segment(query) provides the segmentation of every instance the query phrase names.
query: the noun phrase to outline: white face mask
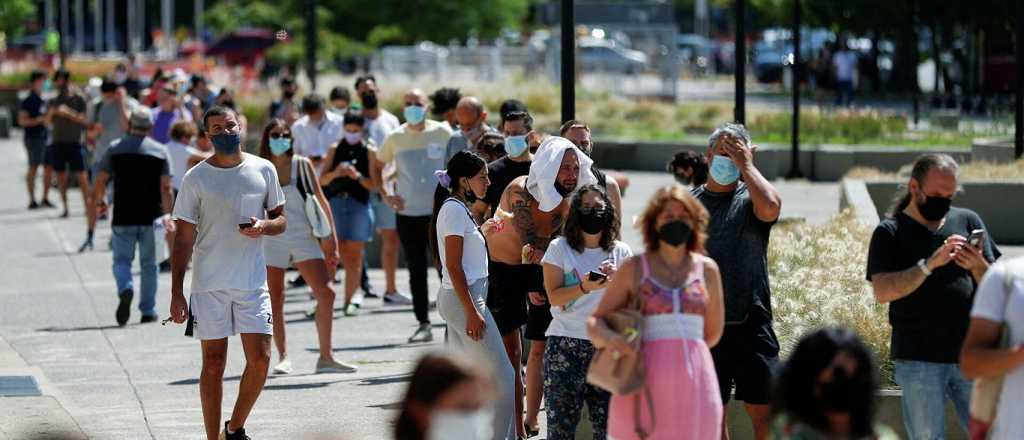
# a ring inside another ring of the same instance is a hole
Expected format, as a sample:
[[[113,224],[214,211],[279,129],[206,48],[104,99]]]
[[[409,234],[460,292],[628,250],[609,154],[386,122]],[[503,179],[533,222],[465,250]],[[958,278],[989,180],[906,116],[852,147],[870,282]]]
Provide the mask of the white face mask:
[[[494,435],[492,426],[494,415],[493,409],[485,408],[474,411],[435,411],[431,418],[427,440],[449,440],[453,439],[466,440],[484,440],[489,439]]]

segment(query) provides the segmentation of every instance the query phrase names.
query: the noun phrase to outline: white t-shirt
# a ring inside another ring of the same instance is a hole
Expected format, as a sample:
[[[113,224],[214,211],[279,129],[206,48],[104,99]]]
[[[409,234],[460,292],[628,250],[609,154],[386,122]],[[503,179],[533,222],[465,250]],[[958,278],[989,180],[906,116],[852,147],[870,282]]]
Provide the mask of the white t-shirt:
[[[317,122],[311,121],[308,115],[303,116],[294,123],[291,128],[294,143],[293,147],[296,154],[308,157],[325,157],[330,146],[341,140],[343,136],[343,117],[332,112],[326,111],[322,120]]]
[[[365,128],[368,134],[368,139],[374,147],[379,148],[383,145],[385,139],[402,124],[396,116],[384,109],[380,109],[377,119],[366,119],[366,124]]]
[[[845,81],[849,80],[853,80],[856,67],[858,61],[857,56],[853,51],[843,50],[836,53],[833,57],[833,63],[835,67],[837,79]]]
[[[444,202],[437,215],[436,222],[438,248],[442,265],[442,276],[441,287],[447,289],[453,289],[450,274],[446,264],[445,237],[453,235],[463,237],[463,245],[462,266],[468,285],[472,285],[475,281],[488,277],[488,255],[485,240],[483,236],[463,203],[457,200],[449,199]]]
[[[258,156],[243,153],[243,163],[228,169],[215,167],[204,161],[194,167],[184,175],[173,212],[173,217],[197,225],[191,293],[232,289],[249,291],[258,289],[266,285],[266,267],[263,253],[262,238],[250,238],[239,233],[239,224],[249,217],[266,218],[266,211],[274,209],[286,203],[274,165]],[[303,221],[306,219],[291,219],[291,221]]]
[[[176,190],[180,190],[182,180],[188,167],[188,159],[199,151],[188,145],[184,144],[171,139],[166,145],[169,154],[172,167],[172,187]]]
[[[541,264],[551,264],[561,269],[564,275],[563,286],[576,286],[591,270],[596,270],[606,261],[610,261],[619,267],[633,254],[631,249],[626,243],[619,241],[614,242],[612,250],[607,252],[600,248],[586,248],[582,253],[578,253],[569,246],[567,241],[563,236],[559,236],[550,243]],[[586,321],[595,311],[607,288],[593,290],[563,306],[552,306],[550,310],[553,318],[545,335],[565,337],[589,340],[586,329]]]
[[[987,272],[978,287],[971,312],[971,318],[980,318],[1008,325],[1010,332],[1010,346],[1024,345],[1024,256],[1009,260],[997,262]],[[1005,375],[998,407],[992,439],[1024,439],[1024,402],[1021,398],[1024,394],[1024,367],[1019,367]],[[1008,296],[1005,283],[1008,276],[1014,277],[1010,284]]]

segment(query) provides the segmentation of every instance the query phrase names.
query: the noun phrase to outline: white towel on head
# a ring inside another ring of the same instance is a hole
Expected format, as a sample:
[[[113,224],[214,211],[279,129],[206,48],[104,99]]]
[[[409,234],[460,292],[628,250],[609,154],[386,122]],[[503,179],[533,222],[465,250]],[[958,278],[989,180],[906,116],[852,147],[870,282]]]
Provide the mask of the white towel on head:
[[[527,183],[527,190],[538,202],[541,212],[549,212],[553,210],[561,203],[563,199],[554,186],[565,152],[571,149],[575,152],[579,162],[580,174],[574,191],[581,186],[588,184],[596,183],[596,179],[591,172],[592,159],[581,151],[570,141],[561,137],[552,136],[543,142],[539,147],[530,167]]]

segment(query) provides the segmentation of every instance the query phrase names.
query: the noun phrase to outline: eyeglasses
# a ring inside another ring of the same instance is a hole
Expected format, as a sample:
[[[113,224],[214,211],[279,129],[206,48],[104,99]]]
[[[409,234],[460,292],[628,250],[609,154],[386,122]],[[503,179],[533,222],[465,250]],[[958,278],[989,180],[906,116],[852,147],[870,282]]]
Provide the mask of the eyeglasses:
[[[270,139],[291,138],[290,134],[284,133],[270,133],[269,136]]]

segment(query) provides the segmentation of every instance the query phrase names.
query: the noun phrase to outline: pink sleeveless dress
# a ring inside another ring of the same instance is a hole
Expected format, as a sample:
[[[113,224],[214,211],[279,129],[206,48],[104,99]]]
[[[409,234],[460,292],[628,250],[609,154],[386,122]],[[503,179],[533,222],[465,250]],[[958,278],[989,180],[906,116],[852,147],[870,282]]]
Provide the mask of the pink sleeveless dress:
[[[655,415],[653,429],[649,407],[645,401],[641,401],[640,420],[649,440],[674,439],[716,440],[720,438],[723,409],[711,353],[702,336],[707,297],[704,279],[703,258],[695,254],[693,268],[682,287],[668,288],[651,276],[647,255],[639,256],[643,271],[639,291],[644,297],[643,353],[646,371],[646,386],[651,393]],[[634,403],[642,394],[635,393],[627,396],[613,395],[610,406],[608,434],[610,438],[617,440],[637,439]]]

